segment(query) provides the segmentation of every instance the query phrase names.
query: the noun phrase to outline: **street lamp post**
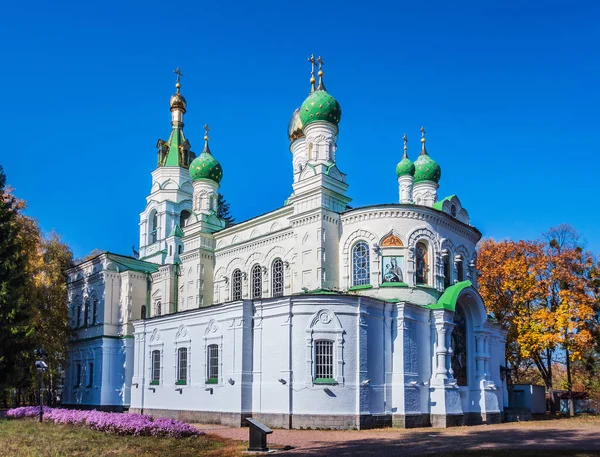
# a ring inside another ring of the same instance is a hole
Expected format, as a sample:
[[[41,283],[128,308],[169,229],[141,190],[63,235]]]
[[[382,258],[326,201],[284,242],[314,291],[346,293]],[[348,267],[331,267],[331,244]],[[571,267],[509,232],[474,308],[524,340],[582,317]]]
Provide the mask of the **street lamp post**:
[[[43,387],[44,389],[43,380],[43,373],[48,370],[48,365],[42,359],[48,356],[47,352],[42,348],[41,349],[37,349],[33,352],[39,360],[35,361],[35,366],[38,371],[39,375],[39,422],[43,422]]]

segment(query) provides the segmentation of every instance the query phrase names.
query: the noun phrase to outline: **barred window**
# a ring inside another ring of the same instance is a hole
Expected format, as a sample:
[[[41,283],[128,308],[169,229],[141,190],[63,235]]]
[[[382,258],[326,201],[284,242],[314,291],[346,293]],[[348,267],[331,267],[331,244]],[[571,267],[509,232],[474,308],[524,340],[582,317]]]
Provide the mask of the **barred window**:
[[[319,340],[315,342],[315,379],[333,379],[333,341],[325,340]]]
[[[160,350],[156,350],[152,351],[152,383],[158,384],[160,381]]]
[[[218,345],[214,344],[210,344],[207,349],[207,383],[217,383],[219,374],[219,352]]]
[[[183,383],[187,382],[187,348],[178,348],[178,382]]]
[[[362,285],[370,284],[369,248],[366,242],[361,241],[354,246],[352,252],[353,280],[353,286]]]
[[[232,300],[241,300],[242,296],[242,274],[240,269],[236,269],[233,273],[232,278]]]
[[[273,262],[272,269],[272,283],[273,297],[278,297],[283,296],[284,281],[284,277],[283,268],[284,268],[283,261],[279,258]]]
[[[427,252],[427,248],[425,244],[419,241],[416,246],[416,284],[428,284],[428,269]]]
[[[257,264],[253,266],[251,271],[252,289],[252,298],[254,299],[261,298],[262,294],[262,274],[260,265]]]

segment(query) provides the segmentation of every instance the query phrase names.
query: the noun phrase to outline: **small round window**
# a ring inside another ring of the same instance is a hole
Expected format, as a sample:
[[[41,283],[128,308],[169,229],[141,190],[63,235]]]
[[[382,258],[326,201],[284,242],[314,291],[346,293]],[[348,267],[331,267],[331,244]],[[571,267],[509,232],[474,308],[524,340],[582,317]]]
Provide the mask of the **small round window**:
[[[451,215],[454,217],[456,217],[456,205],[452,204],[454,205],[451,205]]]

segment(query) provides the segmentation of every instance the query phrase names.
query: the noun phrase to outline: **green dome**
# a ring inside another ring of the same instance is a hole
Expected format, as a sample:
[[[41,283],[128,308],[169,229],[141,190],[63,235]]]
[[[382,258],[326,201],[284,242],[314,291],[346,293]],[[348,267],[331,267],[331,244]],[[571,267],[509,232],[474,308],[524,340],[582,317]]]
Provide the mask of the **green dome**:
[[[415,172],[415,166],[413,162],[407,157],[404,157],[398,164],[396,169],[396,173],[398,177],[409,175],[414,176]]]
[[[415,183],[425,181],[432,181],[438,183],[440,179],[441,175],[441,169],[438,163],[433,160],[427,153],[422,153],[415,162],[414,165],[415,169],[414,180]]]
[[[303,125],[304,126],[317,121],[326,121],[334,124],[337,126],[341,118],[341,108],[336,99],[324,90],[320,89],[311,93],[302,104],[300,108],[300,119]]]
[[[223,174],[222,168],[220,164],[212,155],[206,146],[205,150],[196,158],[191,162],[189,169],[190,175],[193,181],[201,179],[209,179],[219,184],[222,178]]]

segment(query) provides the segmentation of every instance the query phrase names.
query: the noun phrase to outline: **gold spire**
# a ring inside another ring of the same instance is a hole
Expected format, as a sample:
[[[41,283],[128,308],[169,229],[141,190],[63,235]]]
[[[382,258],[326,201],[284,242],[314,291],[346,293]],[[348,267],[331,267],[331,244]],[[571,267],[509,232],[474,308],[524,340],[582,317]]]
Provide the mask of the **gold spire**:
[[[324,63],[321,56],[317,57],[317,61],[319,64],[319,72],[318,70],[319,81],[318,90],[326,90],[323,81],[323,77],[324,73],[322,69]]]
[[[421,151],[421,155],[427,155],[427,153],[425,143],[426,143],[425,134],[426,132],[424,127],[422,126],[420,130],[422,134],[421,141],[420,139],[422,146]]]
[[[178,94],[180,91],[180,77],[184,75],[183,74],[180,69],[180,67],[177,67],[174,71],[174,72],[177,76],[176,84],[175,86]]]
[[[313,53],[308,59],[308,62],[312,63],[311,64],[311,76],[310,80],[311,86],[311,93],[315,91],[315,85],[316,81],[315,76],[315,65],[317,62],[315,58]]]
[[[403,159],[406,158],[408,158],[407,153],[407,143],[408,141],[406,133],[405,132],[402,138],[404,142],[404,144],[403,151],[404,149]]]
[[[208,133],[210,129],[209,128],[208,124],[206,124],[204,125],[205,135],[204,137],[205,143],[203,151],[204,152],[206,152],[210,153],[210,151],[208,143],[209,139],[209,135]]]

